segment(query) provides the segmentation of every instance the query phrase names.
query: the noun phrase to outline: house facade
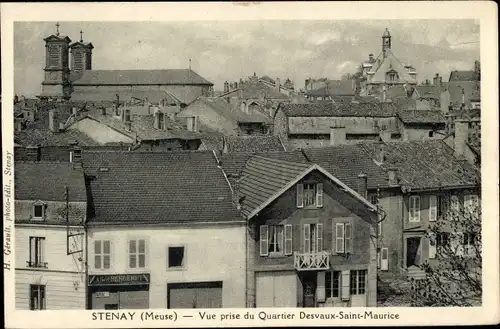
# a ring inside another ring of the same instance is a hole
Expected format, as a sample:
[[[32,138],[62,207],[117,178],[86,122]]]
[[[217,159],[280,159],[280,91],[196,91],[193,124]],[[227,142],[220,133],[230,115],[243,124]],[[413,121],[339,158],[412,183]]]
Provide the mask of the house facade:
[[[376,208],[364,198],[317,165],[291,162],[255,156],[248,160],[237,185],[241,209],[248,221],[247,256],[247,307],[333,307],[376,306]]]
[[[15,278],[15,308],[22,310],[42,310],[85,309],[86,301],[85,250],[85,235],[84,226],[86,219],[87,202],[84,177],[81,166],[69,163],[55,162],[30,162],[16,161],[15,170],[15,229],[16,241]]]
[[[83,162],[92,199],[90,216],[88,222],[88,257],[89,261],[88,304],[90,309],[185,308],[237,308],[245,306],[245,243],[246,225],[233,202],[232,190],[214,153],[210,151],[187,152],[85,152]]]

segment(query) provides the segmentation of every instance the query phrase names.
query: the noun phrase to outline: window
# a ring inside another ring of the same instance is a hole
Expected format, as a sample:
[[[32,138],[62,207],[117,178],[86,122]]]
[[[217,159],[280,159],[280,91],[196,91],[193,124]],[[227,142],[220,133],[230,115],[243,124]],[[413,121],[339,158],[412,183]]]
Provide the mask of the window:
[[[420,197],[418,196],[410,196],[409,201],[409,221],[412,222],[419,222],[420,220]]]
[[[350,223],[335,223],[335,249],[336,253],[348,253],[352,252],[352,229]]]
[[[30,310],[43,310],[46,308],[45,297],[45,285],[30,285]]]
[[[45,237],[30,237],[29,240],[30,244],[29,251],[29,256],[28,267],[46,268],[48,263],[44,262]]]
[[[110,267],[110,241],[108,240],[98,240],[94,241],[94,255],[95,269],[109,269]]]
[[[366,280],[366,278],[367,270],[354,270],[350,272],[350,294],[353,295],[360,295],[365,294]]]
[[[428,137],[433,137],[434,136],[434,132],[433,131],[429,131],[428,133]]]
[[[129,268],[145,268],[146,266],[145,262],[146,262],[145,240],[130,240],[129,243]]]
[[[437,198],[435,195],[431,195],[429,198],[429,221],[436,221],[437,219],[437,211],[438,213],[437,206]]]
[[[45,206],[43,203],[39,202],[38,202],[33,205],[33,219],[40,220],[44,219],[45,215]]]
[[[370,197],[370,203],[374,205],[377,205],[378,203],[378,195],[376,194],[371,194]]]
[[[453,194],[450,198],[450,211],[448,212],[448,216],[449,220],[451,220],[458,219],[460,212],[460,202],[458,196],[454,195]]]
[[[260,225],[260,256],[267,256],[271,254],[292,255],[292,225],[288,224],[284,225]]]
[[[332,271],[330,272],[326,272],[325,278],[326,294],[326,298],[339,298],[340,296],[340,272],[338,271]]]
[[[462,243],[463,247],[464,255],[468,256],[472,256],[475,255],[475,247],[476,237],[477,237],[475,233],[463,233],[462,236]]]
[[[436,247],[436,251],[439,253],[445,253],[446,247],[447,249],[450,245],[450,238],[449,233],[445,232],[439,232],[441,233],[437,233],[435,239],[437,240],[435,241]]]
[[[317,224],[304,224],[303,235],[303,249],[304,253],[315,253],[319,252],[323,250],[323,225],[319,223]]]
[[[169,268],[173,268],[177,267],[178,268],[186,266],[185,265],[184,259],[185,261],[185,248],[182,246],[177,246],[175,247],[169,247],[168,250],[168,266]]]
[[[479,200],[477,195],[466,195],[464,198],[464,207],[468,215],[477,215],[479,212]]]
[[[323,207],[323,183],[308,183],[306,184],[297,184],[297,208],[310,207]]]

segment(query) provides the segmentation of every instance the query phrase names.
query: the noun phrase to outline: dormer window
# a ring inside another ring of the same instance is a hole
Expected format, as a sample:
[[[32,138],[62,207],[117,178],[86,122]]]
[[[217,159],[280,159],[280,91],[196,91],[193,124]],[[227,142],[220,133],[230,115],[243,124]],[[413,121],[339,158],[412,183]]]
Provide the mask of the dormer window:
[[[386,73],[386,80],[390,82],[394,82],[398,80],[399,78],[397,71],[393,70],[391,70]]]
[[[32,216],[34,220],[43,220],[45,217],[45,203],[41,202],[42,201],[38,201],[33,204],[33,216]]]

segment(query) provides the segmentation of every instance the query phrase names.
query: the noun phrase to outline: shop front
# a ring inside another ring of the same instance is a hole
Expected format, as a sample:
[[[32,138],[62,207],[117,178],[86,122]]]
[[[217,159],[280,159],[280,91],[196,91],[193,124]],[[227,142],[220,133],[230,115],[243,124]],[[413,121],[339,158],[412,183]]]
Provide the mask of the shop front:
[[[107,309],[111,310],[118,309],[149,309],[149,297],[150,273],[144,273],[142,274],[130,274],[108,275],[89,275],[88,285],[89,297],[89,303],[90,309]]]

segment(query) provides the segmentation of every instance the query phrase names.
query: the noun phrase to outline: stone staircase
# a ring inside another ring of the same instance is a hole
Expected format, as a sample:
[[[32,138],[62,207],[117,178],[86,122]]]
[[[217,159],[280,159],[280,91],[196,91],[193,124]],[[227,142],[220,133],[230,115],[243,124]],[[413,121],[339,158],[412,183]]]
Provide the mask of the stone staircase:
[[[412,279],[412,278],[416,280],[423,279],[425,278],[425,272],[417,267],[416,266],[412,266],[407,269],[407,277],[408,279]]]

